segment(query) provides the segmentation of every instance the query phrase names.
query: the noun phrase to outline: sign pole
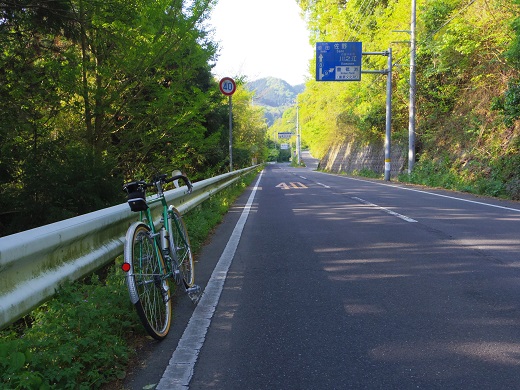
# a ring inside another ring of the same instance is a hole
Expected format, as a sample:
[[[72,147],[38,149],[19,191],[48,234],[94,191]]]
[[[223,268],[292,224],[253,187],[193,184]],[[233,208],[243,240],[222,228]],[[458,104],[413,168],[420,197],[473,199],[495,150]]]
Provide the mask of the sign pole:
[[[390,181],[391,171],[391,115],[392,93],[392,49],[390,48],[384,52],[362,52],[362,42],[316,42],[316,81],[361,81],[361,73],[378,73],[387,75],[386,106],[386,116],[385,153],[384,176],[386,181]],[[362,70],[361,61],[363,55],[383,55],[388,57],[388,68],[384,70]]]
[[[296,109],[296,123],[297,143],[297,160],[298,166],[301,165],[301,131],[299,127],[299,107],[297,104]]]
[[[229,104],[229,150],[230,168],[230,172],[234,171],[233,170],[233,166],[232,147],[233,143],[232,128],[232,96],[236,90],[236,83],[231,77],[225,77],[220,80],[219,87],[222,94],[228,96]]]
[[[233,143],[232,122],[232,95],[229,95],[229,148],[230,168],[230,172],[234,171],[233,170],[233,166],[232,147]]]

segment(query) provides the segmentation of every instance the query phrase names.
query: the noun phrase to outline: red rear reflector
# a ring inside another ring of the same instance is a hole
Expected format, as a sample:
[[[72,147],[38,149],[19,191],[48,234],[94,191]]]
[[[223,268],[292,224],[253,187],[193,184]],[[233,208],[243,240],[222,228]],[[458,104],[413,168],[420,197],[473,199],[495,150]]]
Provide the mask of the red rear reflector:
[[[125,262],[126,263],[123,263],[121,267],[124,272],[129,272],[131,268],[131,265],[130,264]]]

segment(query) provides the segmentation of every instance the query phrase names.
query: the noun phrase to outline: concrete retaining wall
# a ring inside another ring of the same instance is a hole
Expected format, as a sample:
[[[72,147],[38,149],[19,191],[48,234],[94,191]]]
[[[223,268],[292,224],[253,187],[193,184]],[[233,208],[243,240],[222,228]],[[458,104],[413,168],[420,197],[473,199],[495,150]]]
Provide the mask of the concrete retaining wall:
[[[359,171],[367,169],[383,175],[385,166],[384,145],[377,145],[375,144],[363,145],[352,142],[346,143],[339,143],[331,147],[325,156],[321,159],[319,168],[328,171],[336,173],[343,172],[350,173],[354,171]],[[391,154],[391,176],[395,177],[403,171],[407,162],[407,151],[399,145],[392,145]]]

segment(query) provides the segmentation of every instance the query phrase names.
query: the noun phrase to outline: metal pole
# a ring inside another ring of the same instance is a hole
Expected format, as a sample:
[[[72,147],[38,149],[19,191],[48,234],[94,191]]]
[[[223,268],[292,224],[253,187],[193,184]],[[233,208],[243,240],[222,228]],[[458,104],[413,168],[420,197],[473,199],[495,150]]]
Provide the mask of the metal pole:
[[[233,143],[232,128],[232,97],[230,94],[229,99],[229,147],[230,167],[230,172],[234,171],[233,170],[233,166],[232,147]]]
[[[416,68],[415,64],[416,50],[416,0],[411,0],[411,19],[410,62],[410,70],[409,115],[409,140],[408,163],[408,173],[410,174],[413,169],[415,161],[415,138],[416,134],[415,129],[415,123],[416,109],[415,105],[416,83]]]
[[[384,181],[390,181],[391,167],[391,115],[392,93],[392,50],[390,47],[388,50],[387,86],[386,109],[386,125],[385,148],[385,166]]]
[[[301,136],[299,126],[299,107],[297,104],[296,109],[296,122],[297,142],[297,156],[298,154],[297,162],[299,166],[301,163]]]

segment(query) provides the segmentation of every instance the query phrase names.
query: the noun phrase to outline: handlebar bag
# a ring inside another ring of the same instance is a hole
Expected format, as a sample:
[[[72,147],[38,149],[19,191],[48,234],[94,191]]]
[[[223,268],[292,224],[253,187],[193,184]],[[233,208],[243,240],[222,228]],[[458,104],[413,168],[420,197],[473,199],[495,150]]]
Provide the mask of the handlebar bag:
[[[132,211],[135,212],[144,211],[148,209],[148,206],[146,202],[146,197],[144,188],[137,183],[130,183],[126,185],[126,189],[128,193],[127,201]]]

